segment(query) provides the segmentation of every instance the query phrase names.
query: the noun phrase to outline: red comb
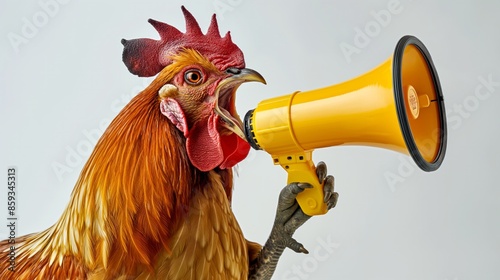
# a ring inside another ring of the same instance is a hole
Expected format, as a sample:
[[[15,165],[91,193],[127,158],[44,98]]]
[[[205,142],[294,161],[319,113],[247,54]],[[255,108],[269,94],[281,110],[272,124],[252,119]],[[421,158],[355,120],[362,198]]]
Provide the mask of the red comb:
[[[229,67],[236,67],[241,68],[245,66],[243,55],[240,49],[233,43],[229,31],[224,37],[220,37],[217,21],[214,13],[209,27],[207,33],[203,34],[198,23],[191,13],[183,6],[181,8],[185,18],[186,24],[186,31],[184,34],[176,28],[168,24],[151,19],[148,20],[158,32],[160,36],[160,40],[144,38],[128,40],[122,39],[122,43],[124,47],[122,59],[130,72],[142,77],[153,76],[160,72],[163,68],[171,63],[171,55],[175,54],[183,48],[191,48],[196,50],[211,61],[218,69],[223,70]]]

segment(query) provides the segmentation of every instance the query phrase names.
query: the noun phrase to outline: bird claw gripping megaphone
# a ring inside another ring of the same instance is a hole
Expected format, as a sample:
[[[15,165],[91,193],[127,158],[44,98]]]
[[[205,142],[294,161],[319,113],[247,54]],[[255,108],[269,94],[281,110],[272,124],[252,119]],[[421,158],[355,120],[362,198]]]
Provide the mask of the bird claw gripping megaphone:
[[[270,154],[275,164],[282,166],[288,172],[288,182],[308,182],[314,186],[297,195],[297,200],[302,210],[310,216],[323,214],[328,211],[323,199],[323,188],[317,177],[312,159],[313,149],[342,145],[361,145],[379,147],[410,155],[418,166],[425,171],[433,171],[439,168],[444,158],[447,140],[446,118],[443,97],[439,79],[429,52],[422,42],[414,36],[404,36],[399,41],[392,56],[378,67],[354,79],[338,84],[315,90],[294,93],[261,101],[255,109],[248,111],[244,119],[244,129],[247,140],[254,149],[264,150]]]

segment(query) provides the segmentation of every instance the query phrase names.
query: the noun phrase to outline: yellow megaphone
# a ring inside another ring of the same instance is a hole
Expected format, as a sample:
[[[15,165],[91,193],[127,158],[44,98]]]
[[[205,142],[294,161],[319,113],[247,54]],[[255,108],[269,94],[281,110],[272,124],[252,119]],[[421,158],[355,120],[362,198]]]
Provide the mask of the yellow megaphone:
[[[418,166],[425,171],[434,171],[441,165],[445,154],[447,138],[446,118],[443,97],[438,76],[428,50],[420,40],[413,36],[404,36],[397,44],[393,56],[376,68],[354,79],[338,84],[319,89],[291,94],[265,100],[259,103],[255,109],[248,112],[244,119],[245,133],[247,140],[254,149],[263,149],[271,155],[275,164],[281,165],[288,173],[288,182],[309,182],[315,187],[298,194],[297,200],[304,213],[312,216],[326,213],[327,209],[323,199],[323,189],[316,175],[312,155],[313,149],[342,145],[362,145],[380,147],[411,155]]]

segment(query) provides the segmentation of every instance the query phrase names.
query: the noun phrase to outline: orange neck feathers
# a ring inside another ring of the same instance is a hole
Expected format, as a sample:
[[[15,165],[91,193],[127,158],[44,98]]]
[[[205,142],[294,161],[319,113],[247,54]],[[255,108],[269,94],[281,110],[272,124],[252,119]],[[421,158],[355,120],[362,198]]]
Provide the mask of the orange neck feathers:
[[[46,255],[60,265],[65,255],[82,257],[81,261],[83,266],[91,270],[103,268],[108,276],[125,273],[134,274],[136,269],[152,269],[157,255],[162,250],[170,251],[169,242],[178,227],[178,223],[186,213],[192,194],[208,182],[208,173],[200,171],[191,165],[185,149],[185,139],[159,110],[158,91],[172,71],[162,71],[149,87],[135,97],[112,122],[99,141],[82,171],[72,194],[71,200],[65,212],[56,225],[43,233],[43,237],[39,237],[34,247],[46,248]],[[217,171],[223,179],[229,201],[230,200],[232,185],[232,173],[230,169]]]

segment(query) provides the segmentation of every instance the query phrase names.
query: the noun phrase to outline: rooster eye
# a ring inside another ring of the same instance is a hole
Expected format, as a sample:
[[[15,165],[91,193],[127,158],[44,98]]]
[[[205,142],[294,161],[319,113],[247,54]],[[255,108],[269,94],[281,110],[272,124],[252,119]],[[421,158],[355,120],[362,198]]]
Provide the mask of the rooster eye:
[[[202,81],[203,80],[202,77],[203,77],[201,71],[196,69],[192,69],[185,72],[184,77],[185,82],[186,82],[191,85],[199,85]]]

